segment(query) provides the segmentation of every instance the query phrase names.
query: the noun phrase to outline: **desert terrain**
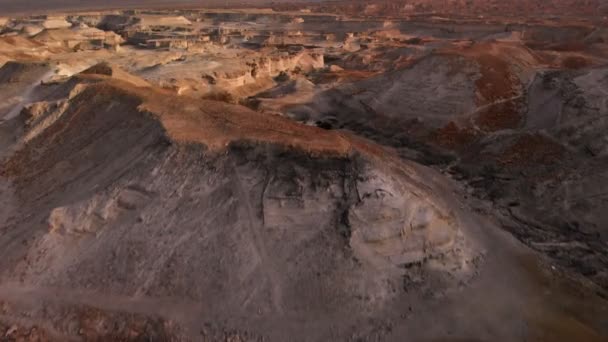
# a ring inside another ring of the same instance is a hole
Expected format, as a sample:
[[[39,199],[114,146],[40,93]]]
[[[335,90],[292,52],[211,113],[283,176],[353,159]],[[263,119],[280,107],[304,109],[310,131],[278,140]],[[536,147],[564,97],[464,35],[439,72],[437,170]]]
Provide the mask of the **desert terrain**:
[[[608,8],[600,1],[331,1],[201,5],[134,1],[121,5],[53,1],[31,7],[0,0],[0,341],[608,341]]]

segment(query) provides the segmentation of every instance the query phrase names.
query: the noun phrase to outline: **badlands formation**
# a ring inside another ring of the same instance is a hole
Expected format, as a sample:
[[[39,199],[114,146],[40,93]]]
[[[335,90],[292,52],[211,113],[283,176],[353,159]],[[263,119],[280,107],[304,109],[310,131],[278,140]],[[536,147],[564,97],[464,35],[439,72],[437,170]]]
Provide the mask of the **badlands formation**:
[[[131,9],[23,15],[0,18],[0,341],[607,341],[608,333],[608,25],[601,4],[591,1],[520,2],[510,14],[497,2],[422,1],[414,6],[405,2],[338,2],[295,4],[275,3],[273,8]]]

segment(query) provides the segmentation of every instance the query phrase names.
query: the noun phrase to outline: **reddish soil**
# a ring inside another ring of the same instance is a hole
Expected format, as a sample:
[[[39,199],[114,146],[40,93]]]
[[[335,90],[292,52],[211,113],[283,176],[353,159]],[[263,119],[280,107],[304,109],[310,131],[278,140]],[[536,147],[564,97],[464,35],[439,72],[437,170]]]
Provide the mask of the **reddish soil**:
[[[558,160],[564,155],[565,151],[562,146],[546,137],[538,134],[527,134],[520,137],[498,157],[498,162],[504,166],[508,166],[545,165],[550,164]]]
[[[574,70],[584,68],[589,66],[593,63],[592,62],[586,58],[581,56],[571,56],[564,58],[562,61],[562,67],[563,67],[567,69],[572,69]]]
[[[562,52],[577,52],[586,50],[587,46],[582,42],[565,42],[567,43],[562,43],[553,45],[548,47],[549,50],[552,50]]]
[[[520,110],[522,100],[515,99],[493,105],[484,110],[482,110],[476,119],[476,123],[481,130],[488,132],[493,132],[505,129],[514,129],[520,126],[522,118]]]
[[[480,53],[474,56],[480,67],[481,76],[475,83],[481,97],[478,100],[478,104],[482,105],[502,99],[508,98],[518,95],[519,79],[511,71],[508,62],[497,56],[480,51]],[[484,47],[479,48],[484,50]]]
[[[398,70],[407,68],[411,66],[415,63],[416,59],[409,57],[401,56],[393,63],[395,71],[396,70]]]
[[[319,83],[347,82],[355,82],[361,80],[367,79],[379,74],[380,73],[375,71],[359,70],[340,70],[342,71],[331,72],[327,72],[319,75],[318,79],[314,82]]]
[[[464,48],[456,48],[448,49],[445,53],[458,55],[473,60],[479,67],[480,76],[475,82],[478,95],[476,101],[478,107],[487,106],[480,111],[475,120],[476,125],[481,129],[487,132],[493,132],[505,129],[513,129],[518,127],[522,119],[522,115],[520,111],[521,101],[517,98],[523,91],[521,81],[512,68],[512,64],[527,67],[534,67],[542,62],[537,54],[520,45],[493,43],[481,43]]]
[[[430,137],[429,136],[431,142],[439,146],[450,149],[459,149],[464,147],[472,143],[476,140],[477,136],[476,132],[469,128],[461,128],[456,124],[454,122],[450,122],[445,126],[432,133]]]

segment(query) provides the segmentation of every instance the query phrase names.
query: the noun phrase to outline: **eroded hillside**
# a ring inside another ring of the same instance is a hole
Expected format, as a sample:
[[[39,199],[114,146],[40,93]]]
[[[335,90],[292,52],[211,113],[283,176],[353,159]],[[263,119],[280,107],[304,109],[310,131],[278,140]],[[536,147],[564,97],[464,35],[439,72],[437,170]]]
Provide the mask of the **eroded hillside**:
[[[13,18],[0,22],[0,270],[0,339],[11,341],[117,340],[190,341],[464,340],[603,341],[608,336],[607,267],[604,208],[605,138],[605,28],[588,22],[440,21],[436,18],[377,20],[300,11],[245,10],[119,11]]]

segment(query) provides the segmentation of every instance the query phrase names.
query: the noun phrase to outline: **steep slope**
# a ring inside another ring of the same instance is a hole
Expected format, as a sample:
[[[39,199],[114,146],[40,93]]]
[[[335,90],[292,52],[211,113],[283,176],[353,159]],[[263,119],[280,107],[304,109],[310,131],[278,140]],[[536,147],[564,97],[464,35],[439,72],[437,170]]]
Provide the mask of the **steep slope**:
[[[103,64],[84,72],[63,105],[55,107],[39,103],[27,108],[15,119],[24,123],[24,134],[17,138],[15,151],[5,162],[2,169],[7,182],[4,194],[12,196],[12,207],[3,214],[2,284],[19,283],[35,292],[45,288],[70,289],[138,298],[169,297],[207,301],[206,310],[218,313],[244,312],[301,314],[330,309],[340,302],[344,310],[379,311],[394,294],[403,273],[400,267],[444,255],[445,274],[467,278],[467,270],[457,271],[472,255],[463,245],[456,220],[440,202],[430,201],[422,194],[430,191],[407,181],[408,175],[396,165],[378,170],[373,160],[384,153],[360,141],[223,104],[171,98],[152,88],[133,87],[119,70]]]
[[[435,51],[404,68],[390,74],[383,74],[361,81],[342,85],[318,95],[310,104],[289,109],[291,116],[304,121],[312,121],[322,126],[346,128],[384,145],[396,148],[401,155],[427,165],[433,165],[469,185],[474,195],[495,205],[488,213],[500,217],[503,226],[532,247],[547,254],[560,265],[590,280],[605,290],[608,286],[605,269],[608,262],[605,246],[608,237],[605,222],[604,178],[606,141],[602,132],[606,129],[606,69],[602,60],[590,53],[591,46],[566,49],[574,38],[569,36],[533,50],[535,36],[551,35],[551,30],[535,29],[523,40],[495,40],[477,43],[456,43]],[[565,67],[564,62],[573,59],[582,61],[577,67]],[[552,40],[544,37],[537,40],[547,42]],[[568,27],[568,32],[579,32]]]
[[[605,180],[608,163],[606,156],[607,143],[604,132],[608,123],[605,118],[607,109],[605,95],[607,69],[603,66],[571,71],[544,71],[535,76],[524,96],[526,107],[521,112],[525,120],[519,130],[494,137],[483,139],[464,153],[457,169],[478,179],[475,185],[480,195],[489,197],[504,211],[515,219],[504,224],[509,230],[535,248],[553,257],[563,266],[587,277],[604,289],[608,288],[608,257],[605,247],[608,236],[606,225],[606,195]]]
[[[450,336],[511,340],[557,336],[571,339],[600,340],[605,334],[606,302],[583,289],[573,291],[569,282],[533,261],[533,254],[485,220],[476,216],[452,193],[458,191],[440,175],[415,163],[400,160],[390,151],[345,133],[327,131],[230,105],[175,96],[108,65],[99,65],[45,91],[52,96],[28,107],[4,124],[20,128],[11,132],[2,165],[0,227],[0,291],[2,319],[16,337],[33,325],[53,340],[72,338],[135,340],[139,339],[282,340],[401,340],[403,336],[426,340]],[[465,324],[472,319],[481,324]]]
[[[0,68],[0,119],[9,119],[16,116],[22,108],[21,104],[29,101],[39,83],[51,74],[51,69],[49,63],[35,62],[30,63],[8,62]]]

